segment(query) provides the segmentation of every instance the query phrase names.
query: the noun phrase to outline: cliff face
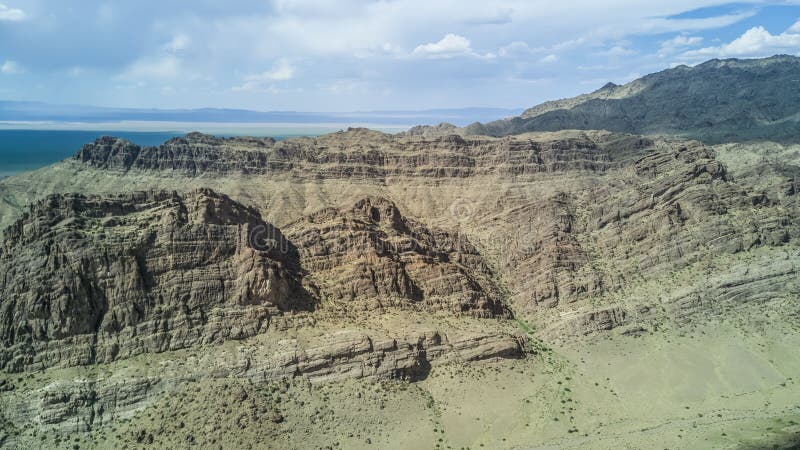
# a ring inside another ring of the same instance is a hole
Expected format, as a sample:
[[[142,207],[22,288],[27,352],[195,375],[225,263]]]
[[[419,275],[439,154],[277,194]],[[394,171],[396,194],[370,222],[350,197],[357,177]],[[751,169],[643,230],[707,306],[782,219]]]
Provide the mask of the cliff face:
[[[270,138],[259,139],[251,138],[218,138],[198,133],[190,133],[184,137],[174,138],[157,147],[141,147],[125,140],[106,136],[86,145],[74,155],[76,159],[90,166],[103,169],[128,170],[132,169],[147,170],[174,170],[194,175],[209,171],[222,173],[236,171],[246,173],[250,171],[262,171],[269,165],[266,154],[260,150],[272,147],[276,142]],[[246,149],[239,149],[238,146],[246,146]]]
[[[82,365],[253,336],[269,328],[271,318],[345,304],[347,309],[358,303],[368,312],[391,306],[487,317],[505,314],[489,270],[477,252],[466,240],[459,242],[447,232],[430,230],[401,216],[394,204],[382,199],[365,199],[346,212],[322,211],[297,224],[288,238],[254,211],[208,189],[187,193],[149,192],[103,197],[72,194],[51,196],[35,204],[7,231],[0,256],[2,304],[0,308],[1,366],[10,371],[57,365]]]
[[[428,311],[439,310],[458,315],[464,313],[479,317],[492,317],[496,315],[507,315],[498,290],[492,279],[493,275],[481,256],[465,237],[442,230],[429,230],[420,223],[403,217],[393,203],[381,198],[367,198],[346,209],[326,209],[290,226],[288,234],[300,249],[303,266],[311,273],[311,277],[319,287],[324,298],[345,309],[371,309],[388,305],[399,305]]]
[[[602,298],[609,299],[641,283],[662,280],[682,271],[692,271],[712,260],[755,251],[784,248],[792,249],[800,236],[798,222],[798,197],[787,186],[785,179],[776,178],[772,195],[738,180],[717,160],[714,152],[699,142],[679,142],[665,143],[614,174],[607,182],[576,191],[560,191],[520,205],[508,219],[515,233],[517,246],[508,248],[501,272],[506,274],[515,304],[523,310],[542,311],[542,307],[559,307],[560,311],[584,311],[588,306],[582,302]],[[668,291],[645,298],[628,297],[633,311],[643,304],[648,308],[660,308],[659,301],[669,297]],[[747,295],[757,296],[759,288],[755,285],[746,288]],[[614,306],[617,318],[624,317],[626,310]],[[784,269],[775,266],[774,275],[784,278]]]
[[[194,134],[146,149],[110,137],[85,146],[74,161],[89,176],[112,174],[124,183],[145,176],[149,183],[201,183],[230,191],[231,180],[245,180],[251,186],[277,180],[284,184],[263,191],[269,200],[260,212],[203,188],[187,194],[146,193],[97,197],[63,194],[40,200],[5,232],[2,319],[3,363],[10,371],[39,366],[82,364],[252,336],[268,328],[272,318],[301,311],[304,319],[370,317],[392,308],[416,313],[480,317],[508,317],[510,307],[539,325],[549,324],[551,314],[588,310],[592,299],[611,298],[637,284],[652,282],[724,255],[789,246],[800,236],[796,218],[797,192],[781,170],[755,185],[749,171],[730,173],[710,148],[698,142],[647,138],[603,132],[558,132],[496,139],[486,138],[391,136],[362,128],[320,137],[279,142],[247,138],[223,139]],[[351,190],[323,208],[293,207],[330,186]],[[636,305],[610,305],[620,323],[635,318],[638,306],[652,307],[651,300],[640,299]],[[399,204],[438,225],[430,226],[401,214]],[[261,214],[277,214],[287,235],[261,219]],[[239,197],[254,203],[254,189],[239,189]],[[288,209],[272,199],[293,194]],[[578,328],[605,329],[590,322]],[[305,187],[301,194],[292,193],[294,185]],[[603,317],[589,310],[588,317]]]
[[[711,143],[762,140],[785,142],[798,142],[800,135],[797,131],[799,94],[793,86],[800,72],[800,58],[784,55],[762,59],[744,60],[713,60],[693,67],[681,66],[645,76],[621,86],[610,83],[595,92],[568,99],[548,102],[529,109],[518,117],[481,124],[477,123],[460,130],[463,134],[500,136],[535,131],[548,131],[566,129],[603,129],[612,131],[642,134],[669,134],[689,137]]]
[[[0,360],[7,371],[61,364],[69,365],[102,362],[146,352],[156,352],[253,335],[267,325],[271,316],[286,310],[310,309],[313,305],[302,287],[296,249],[283,253],[277,250],[263,251],[253,247],[247,237],[260,227],[268,228],[277,236],[279,232],[261,220],[258,213],[209,190],[200,190],[184,196],[162,192],[139,193],[102,198],[74,194],[52,196],[32,206],[27,214],[8,230],[0,256],[2,303],[0,307],[0,334],[3,344]]]
[[[236,138],[220,138],[194,133],[182,138],[174,138],[157,147],[141,147],[119,138],[104,137],[84,146],[75,156],[76,161],[93,168],[118,171],[174,171],[184,176],[198,176],[204,174],[266,174],[293,173],[305,178],[371,178],[402,175],[437,178],[442,177],[465,177],[484,174],[504,174],[515,175],[567,170],[604,171],[611,163],[605,148],[607,133],[591,133],[584,136],[554,137],[544,140],[522,139],[493,140],[484,138],[464,138],[455,134],[429,138],[393,136],[365,129],[351,129],[346,132],[335,133],[315,138],[302,138],[276,142],[270,139]]]
[[[287,242],[298,248],[297,263],[309,274],[304,279],[312,296],[346,311],[368,311],[397,306],[423,311],[446,311],[482,316],[504,315],[495,282],[503,281],[513,307],[536,314],[545,306],[570,308],[575,302],[620,292],[636,280],[657,278],[721,254],[734,254],[758,248],[778,248],[797,239],[796,211],[797,193],[790,171],[774,171],[757,183],[750,173],[760,165],[732,174],[717,159],[713,149],[698,142],[589,131],[530,134],[501,138],[446,136],[437,137],[393,136],[361,128],[329,135],[278,142],[244,138],[223,139],[194,133],[145,150],[115,138],[103,138],[82,148],[73,163],[89,177],[112,174],[127,183],[143,178],[151,185],[206,185],[231,192],[244,202],[261,206],[260,212],[289,231]],[[397,205],[417,216],[442,226],[432,228],[402,216]]]

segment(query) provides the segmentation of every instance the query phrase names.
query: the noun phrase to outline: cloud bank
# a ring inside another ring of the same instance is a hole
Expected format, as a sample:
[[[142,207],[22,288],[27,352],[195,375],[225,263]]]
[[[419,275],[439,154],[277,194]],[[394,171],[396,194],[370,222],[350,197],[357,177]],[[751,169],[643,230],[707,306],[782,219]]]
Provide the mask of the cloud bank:
[[[633,74],[660,70],[678,63],[694,63],[713,57],[746,57],[800,52],[800,26],[779,17],[800,17],[798,2],[764,1],[675,0],[670,2],[562,0],[501,0],[490,2],[471,0],[344,0],[335,3],[321,0],[234,0],[223,3],[211,0],[140,1],[135,2],[27,0],[0,4],[0,59],[5,77],[0,78],[0,99],[28,100],[138,107],[222,107],[329,111],[480,106],[526,107],[544,100],[578,94],[608,81],[623,82]]]

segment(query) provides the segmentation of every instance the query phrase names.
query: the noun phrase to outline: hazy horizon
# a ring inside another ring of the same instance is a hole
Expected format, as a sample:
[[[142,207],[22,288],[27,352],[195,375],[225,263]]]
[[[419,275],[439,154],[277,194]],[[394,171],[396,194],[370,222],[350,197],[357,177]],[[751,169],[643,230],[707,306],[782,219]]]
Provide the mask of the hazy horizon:
[[[186,124],[199,123],[208,129],[208,124],[220,124],[235,125],[239,128],[251,128],[255,126],[298,126],[303,127],[324,125],[325,129],[357,126],[380,128],[406,129],[416,125],[430,125],[446,122],[462,126],[478,121],[483,122],[516,115],[522,112],[525,108],[506,109],[473,107],[469,108],[447,109],[320,112],[308,111],[265,111],[242,109],[214,108],[180,109],[134,108],[109,108],[86,105],[69,105],[40,102],[0,101],[0,129],[18,128],[29,129],[40,127],[44,129],[91,129],[100,125],[102,129],[112,129],[121,125],[122,129],[173,130],[194,130],[194,128],[186,128]],[[168,124],[166,128],[159,124]],[[176,129],[174,124],[181,124]]]

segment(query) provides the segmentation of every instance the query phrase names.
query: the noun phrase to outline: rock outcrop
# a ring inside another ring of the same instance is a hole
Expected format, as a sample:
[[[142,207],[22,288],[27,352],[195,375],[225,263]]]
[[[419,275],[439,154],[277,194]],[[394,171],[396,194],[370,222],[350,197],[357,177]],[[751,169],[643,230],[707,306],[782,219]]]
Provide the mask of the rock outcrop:
[[[651,279],[688,266],[720,252],[732,254],[763,246],[781,246],[799,236],[793,210],[797,197],[790,171],[770,170],[774,185],[753,187],[751,179],[737,180],[715,157],[713,149],[698,142],[591,131],[568,131],[495,138],[448,135],[432,137],[390,135],[361,128],[326,135],[278,142],[243,138],[221,139],[194,133],[153,148],[133,149],[123,141],[105,138],[86,146],[75,158],[90,173],[125,172],[125,180],[154,175],[157,183],[166,175],[229,189],[229,180],[246,180],[248,187],[275,180],[275,189],[297,184],[311,187],[306,191],[261,194],[239,187],[241,201],[269,205],[260,211],[282,225],[291,224],[291,242],[298,247],[318,295],[332,307],[377,310],[389,306],[491,315],[497,314],[497,297],[487,280],[503,280],[515,307],[527,312],[609,294],[636,280]],[[391,212],[375,217],[340,205],[368,195],[390,199],[440,224],[461,228],[458,234],[443,235],[455,242],[468,235],[471,248],[440,249],[428,242],[441,233],[394,216],[397,207],[370,205]],[[338,190],[313,199],[331,207],[309,216],[309,196],[340,187],[353,191],[339,197]],[[492,271],[466,265],[463,259],[475,257],[490,263]],[[416,210],[415,198],[430,202]],[[405,197],[415,191],[423,191],[421,197]],[[285,215],[280,205],[291,206]]]
[[[272,147],[276,141],[270,138],[219,138],[198,133],[190,133],[183,137],[174,138],[157,147],[141,147],[125,140],[107,136],[97,139],[94,143],[86,145],[74,155],[76,159],[92,167],[104,169],[127,170],[171,170],[193,175],[208,172],[225,173],[235,171],[244,173],[263,171],[271,165],[266,153],[260,150]]]
[[[156,398],[174,390],[184,382],[200,379],[229,378],[247,379],[257,383],[301,377],[312,383],[328,382],[351,378],[419,380],[425,378],[433,367],[455,362],[464,363],[494,358],[518,358],[523,356],[524,337],[505,334],[455,335],[435,331],[399,337],[373,337],[353,331],[340,331],[327,336],[324,343],[302,344],[296,340],[288,339],[279,342],[277,348],[269,346],[242,346],[235,351],[222,352],[218,347],[210,349],[201,357],[186,358],[179,363],[166,358],[161,363],[158,371],[150,374],[118,375],[100,379],[62,379],[49,384],[30,396],[16,397],[7,403],[7,412],[28,423],[35,423],[47,429],[59,429],[63,431],[87,431],[128,417]]]
[[[576,214],[576,200],[574,195],[561,192],[550,197],[523,205],[512,212],[517,221],[516,232],[507,252],[507,257],[504,261],[504,270],[510,274],[509,278],[515,292],[519,293],[518,301],[521,307],[529,308],[555,306],[560,301],[570,302],[602,292],[602,275],[592,271],[589,265],[590,258],[579,240],[580,234]]]
[[[494,276],[478,252],[464,236],[440,230],[429,230],[419,222],[403,217],[394,203],[382,198],[365,198],[352,207],[339,210],[331,208],[320,211],[289,227],[287,235],[298,246],[303,266],[319,288],[325,302],[349,310],[356,308],[373,309],[389,306],[411,307],[428,311],[443,311],[454,314],[466,313],[474,316],[487,317],[507,315],[501,300],[500,292],[493,282]]]
[[[541,199],[520,204],[508,214],[507,220],[513,223],[513,239],[507,248],[502,272],[506,274],[517,306],[528,309],[538,306],[550,306],[603,296],[640,281],[651,280],[711,258],[762,248],[780,247],[800,239],[800,227],[792,217],[797,217],[797,199],[791,196],[771,197],[734,180],[709,148],[697,142],[658,143],[657,148],[622,169],[606,175],[614,180],[574,192],[561,191]]]
[[[435,137],[455,134],[458,128],[454,125],[449,123],[444,122],[433,126],[427,125],[423,125],[411,127],[411,128],[404,132],[400,133],[400,135],[429,137]]]
[[[396,206],[387,200],[366,198],[347,210],[323,210],[293,225],[288,236],[262,219],[258,213],[208,189],[182,194],[160,191],[101,197],[72,194],[51,196],[33,205],[7,232],[0,255],[0,299],[0,366],[7,371],[109,362],[121,358],[247,338],[268,330],[274,320],[282,331],[312,320],[315,307],[327,311],[328,316],[357,311],[380,311],[386,307],[480,317],[508,316],[492,273],[475,248],[465,238],[440,230],[429,230],[417,222],[402,216]]]
[[[267,228],[276,239],[282,239],[280,232],[261,220],[258,213],[210,190],[199,190],[184,196],[166,192],[144,192],[103,198],[73,194],[51,196],[31,206],[30,211],[7,231],[0,256],[0,291],[2,298],[0,305],[0,366],[8,370],[105,362],[146,352],[157,352],[252,336],[268,325],[270,317],[283,311],[310,309],[314,305],[304,289],[296,249],[259,248],[247,239],[256,231]]]
[[[732,179],[710,149],[697,143],[685,143],[642,158],[633,165],[618,188],[609,188],[588,193],[585,200],[590,206],[586,226],[598,251],[607,259],[620,261],[618,268],[623,273],[634,269],[639,277],[682,268],[708,255],[731,254],[763,246],[781,246],[800,236],[800,227],[791,218],[795,213],[795,199],[771,200]]]
[[[74,159],[92,168],[119,171],[172,171],[184,176],[239,174],[267,174],[290,173],[304,179],[337,178],[370,179],[401,175],[436,178],[447,177],[464,177],[489,174],[514,175],[571,170],[601,171],[616,164],[615,155],[609,155],[609,146],[619,149],[626,145],[616,136],[600,132],[564,135],[557,133],[535,139],[490,139],[479,137],[466,138],[453,134],[429,137],[424,135],[396,136],[365,129],[350,129],[314,138],[299,138],[276,142],[270,139],[238,138],[221,138],[195,133],[172,139],[157,147],[141,147],[120,138],[102,137],[78,151]],[[635,137],[627,145],[641,148],[653,145],[651,141]]]
[[[406,195],[393,183],[410,184],[451,199],[422,211],[461,227],[459,234],[446,236],[453,242],[469,236],[472,248],[438,249],[427,242],[442,233],[399,218],[384,215],[374,220],[366,213],[340,208],[342,202],[307,217],[308,205],[301,205],[290,214],[282,215],[272,194],[262,214],[279,214],[281,224],[291,223],[291,242],[298,246],[320,296],[331,305],[346,305],[367,310],[400,305],[425,310],[461,311],[481,315],[497,314],[497,297],[483,280],[503,279],[517,308],[529,310],[605,295],[631,282],[632,274],[644,279],[690,265],[717,251],[733,253],[760,246],[782,245],[798,235],[796,221],[791,220],[795,181],[781,171],[770,171],[776,185],[755,189],[729,175],[710,147],[694,141],[658,139],[596,131],[543,133],[501,138],[447,136],[394,136],[359,128],[323,136],[277,142],[244,138],[216,138],[195,133],[155,147],[142,149],[108,137],[87,146],[76,157],[81,165],[105,172],[123,171],[130,177],[171,174],[225,188],[229,177],[245,177],[251,185],[266,178],[316,187],[343,181],[353,193],[348,200],[378,193],[386,199]],[[461,259],[479,253],[491,262],[493,275],[482,268],[469,268]],[[478,181],[486,192],[474,192],[465,184]],[[440,275],[416,272],[418,267],[441,271]],[[303,193],[293,194],[291,201],[304,202]],[[242,201],[255,201],[249,190]],[[455,288],[454,278],[467,284]],[[401,245],[414,245],[411,253]]]
[[[494,382],[504,391],[510,379],[495,366],[464,370],[454,364],[538,354],[507,371],[508,376],[545,364],[527,393],[519,390],[519,427],[544,436],[558,429],[570,435],[549,445],[607,445],[607,433],[596,433],[593,412],[612,402],[642,399],[641,387],[656,381],[667,412],[684,411],[686,422],[714,414],[713,425],[737,423],[726,400],[735,397],[737,415],[763,411],[763,398],[791,388],[792,346],[797,342],[800,290],[800,147],[784,143],[728,143],[714,146],[682,138],[563,128],[601,128],[648,133],[677,132],[713,141],[750,138],[797,139],[797,91],[787,92],[785,80],[800,73],[798,57],[776,57],[757,61],[713,61],[693,68],[679,67],[620,86],[609,84],[592,94],[541,105],[514,119],[459,129],[446,123],[394,135],[358,128],[318,137],[293,139],[219,138],[194,132],[150,148],[107,136],[85,146],[72,159],[33,173],[0,181],[0,224],[7,225],[0,238],[0,445],[23,448],[124,442],[124,433],[141,445],[170,443],[216,445],[217,440],[194,440],[198,432],[215,438],[221,427],[274,428],[249,442],[277,442],[274,436],[304,436],[318,428],[329,445],[327,432],[354,419],[339,412],[342,396],[327,405],[331,385],[312,385],[353,379],[429,380],[412,390],[402,383],[369,384],[382,410],[385,394],[385,385],[414,396],[414,409],[399,409],[400,415],[413,416],[427,403],[430,420],[411,421],[409,428],[435,423],[434,439],[445,444],[468,444],[446,440],[442,426],[455,418],[450,400],[440,403],[424,391],[451,394]],[[368,414],[360,391],[346,402],[357,405],[359,442],[398,416]],[[680,365],[679,380],[708,373],[696,389],[675,388],[662,374]],[[630,421],[628,404],[620,403],[624,415],[608,414],[616,423]],[[654,415],[636,428],[653,431],[662,420]],[[211,413],[204,406],[220,391],[228,392]],[[73,432],[88,433],[94,440],[61,440]],[[655,365],[639,364],[647,352],[659,352]],[[788,415],[787,404],[778,404],[771,420]],[[714,397],[713,408],[693,409],[699,403]],[[748,374],[735,369],[752,364],[761,366]],[[192,424],[186,411],[205,419]],[[638,336],[642,345],[624,346]],[[332,420],[320,427],[322,412]],[[216,413],[226,421],[204,420]],[[637,376],[655,378],[629,384]],[[617,427],[612,438],[629,432]]]

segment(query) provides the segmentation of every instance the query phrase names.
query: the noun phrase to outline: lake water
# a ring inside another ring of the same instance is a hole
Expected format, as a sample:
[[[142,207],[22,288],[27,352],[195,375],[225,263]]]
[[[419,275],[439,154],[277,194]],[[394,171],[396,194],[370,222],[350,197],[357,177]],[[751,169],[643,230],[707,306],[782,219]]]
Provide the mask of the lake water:
[[[101,136],[108,135],[120,137],[142,146],[151,146],[158,145],[174,137],[183,135],[186,133],[172,132],[142,131],[94,131],[72,130],[6,130],[0,129],[0,178],[43,167],[73,156],[84,144],[89,143]],[[285,135],[274,135],[267,133],[251,133],[260,136],[269,136],[279,140],[288,137]],[[320,133],[307,133],[312,136]]]
[[[157,145],[173,137],[178,136],[178,133],[146,132],[122,132],[116,133],[93,131],[16,130],[0,130],[0,177],[9,176],[18,173],[37,169],[72,156],[85,144],[93,141],[102,135],[115,135],[132,141],[140,145]]]

